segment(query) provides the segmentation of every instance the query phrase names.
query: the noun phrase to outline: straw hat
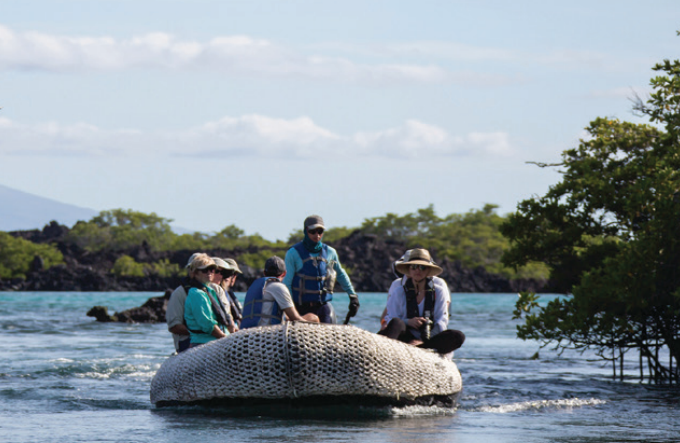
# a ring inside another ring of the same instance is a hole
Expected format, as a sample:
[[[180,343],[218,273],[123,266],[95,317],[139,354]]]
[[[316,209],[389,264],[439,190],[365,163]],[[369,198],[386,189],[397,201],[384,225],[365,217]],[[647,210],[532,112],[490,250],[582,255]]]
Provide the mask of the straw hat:
[[[436,265],[432,259],[429,252],[424,249],[412,249],[406,258],[406,255],[402,262],[396,264],[396,270],[406,275],[410,275],[410,265],[423,265],[429,268],[428,276],[437,276],[443,272],[442,268]]]

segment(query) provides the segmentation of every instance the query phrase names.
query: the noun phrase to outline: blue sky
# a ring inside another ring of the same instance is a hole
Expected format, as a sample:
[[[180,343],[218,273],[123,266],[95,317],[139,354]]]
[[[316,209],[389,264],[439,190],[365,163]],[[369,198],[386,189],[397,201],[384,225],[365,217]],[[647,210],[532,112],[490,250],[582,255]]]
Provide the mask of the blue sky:
[[[412,212],[433,203],[438,215],[467,212],[489,203],[499,204],[501,214],[513,211],[518,201],[546,191],[560,176],[525,162],[558,162],[562,151],[577,144],[587,123],[599,115],[637,121],[631,110],[630,97],[648,94],[653,64],[665,58],[678,59],[680,1],[582,1],[560,2],[530,1],[348,1],[20,0],[3,0],[0,9],[0,183],[26,192],[93,209],[129,208],[174,219],[177,226],[209,233],[231,224],[273,240],[286,238],[311,212],[322,215],[329,226],[358,226],[367,217]]]

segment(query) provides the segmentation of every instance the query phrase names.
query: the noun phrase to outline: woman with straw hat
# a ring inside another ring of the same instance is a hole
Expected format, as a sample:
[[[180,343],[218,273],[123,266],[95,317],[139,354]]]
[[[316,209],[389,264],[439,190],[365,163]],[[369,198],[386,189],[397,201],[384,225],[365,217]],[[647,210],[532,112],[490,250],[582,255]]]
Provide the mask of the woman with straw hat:
[[[396,270],[403,275],[402,279],[395,280],[391,286],[389,292],[385,318],[387,325],[379,334],[425,348],[434,349],[439,353],[446,354],[460,347],[466,338],[461,331],[447,329],[449,320],[450,293],[446,282],[437,276],[442,273],[442,268],[436,265],[426,249],[413,249],[394,265]]]

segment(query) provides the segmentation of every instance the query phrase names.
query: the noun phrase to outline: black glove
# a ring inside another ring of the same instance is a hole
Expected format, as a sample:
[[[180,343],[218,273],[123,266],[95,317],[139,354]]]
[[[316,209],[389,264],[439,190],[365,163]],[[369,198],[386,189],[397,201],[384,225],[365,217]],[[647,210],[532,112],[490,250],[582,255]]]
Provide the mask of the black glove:
[[[350,302],[349,301],[348,316],[350,317],[354,317],[357,313],[360,305],[358,297],[356,294],[351,294],[350,296],[349,294]]]

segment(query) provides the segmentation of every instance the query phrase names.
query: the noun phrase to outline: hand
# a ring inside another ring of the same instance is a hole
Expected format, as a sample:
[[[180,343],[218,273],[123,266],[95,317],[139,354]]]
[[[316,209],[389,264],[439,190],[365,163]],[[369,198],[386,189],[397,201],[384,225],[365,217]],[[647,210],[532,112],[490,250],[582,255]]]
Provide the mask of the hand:
[[[408,326],[414,329],[420,330],[419,329],[427,322],[427,319],[423,317],[413,317],[415,318],[410,318],[407,323]]]
[[[353,318],[357,313],[360,305],[357,294],[350,294],[349,297],[350,299],[348,311],[348,315]]]

